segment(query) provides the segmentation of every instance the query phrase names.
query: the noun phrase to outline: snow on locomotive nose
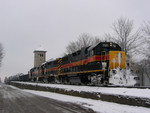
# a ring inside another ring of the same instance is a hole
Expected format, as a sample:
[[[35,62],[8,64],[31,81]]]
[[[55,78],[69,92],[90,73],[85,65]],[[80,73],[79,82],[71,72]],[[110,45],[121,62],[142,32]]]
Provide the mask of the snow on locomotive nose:
[[[131,69],[126,69],[126,65],[125,52],[119,51],[109,51],[109,67],[110,71],[109,84],[117,85],[128,86],[133,86],[135,85],[137,81],[133,78],[137,77],[129,70]]]
[[[125,52],[121,51],[109,51],[109,70],[114,69],[116,69],[118,67],[121,69],[125,69],[126,65],[125,54]]]

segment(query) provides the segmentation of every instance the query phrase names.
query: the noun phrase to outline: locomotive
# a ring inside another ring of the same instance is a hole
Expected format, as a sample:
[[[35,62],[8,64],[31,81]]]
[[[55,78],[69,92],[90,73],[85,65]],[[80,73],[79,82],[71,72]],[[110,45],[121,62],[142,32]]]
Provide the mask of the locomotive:
[[[118,44],[111,42],[100,42],[100,43],[87,47],[81,49],[71,54],[69,54],[63,57],[58,58],[54,60],[50,60],[43,63],[38,67],[35,67],[29,70],[29,78],[33,81],[39,81],[53,83],[72,84],[100,84],[104,85],[105,84],[109,84],[109,79],[111,75],[113,69],[119,68],[120,69],[125,69],[126,65],[125,54],[126,53],[121,50],[121,48]]]

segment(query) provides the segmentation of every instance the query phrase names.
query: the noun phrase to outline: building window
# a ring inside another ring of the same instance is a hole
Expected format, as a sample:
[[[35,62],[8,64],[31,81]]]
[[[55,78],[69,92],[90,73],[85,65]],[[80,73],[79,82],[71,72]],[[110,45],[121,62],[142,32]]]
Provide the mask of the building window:
[[[41,57],[45,56],[43,54],[39,54],[40,58]]]

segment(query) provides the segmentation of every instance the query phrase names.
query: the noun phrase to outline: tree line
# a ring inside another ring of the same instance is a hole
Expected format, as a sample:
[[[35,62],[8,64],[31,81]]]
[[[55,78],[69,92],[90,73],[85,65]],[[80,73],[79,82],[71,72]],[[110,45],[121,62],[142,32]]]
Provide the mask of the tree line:
[[[1,43],[0,44],[0,67],[1,65],[4,54],[3,51],[3,47]]]

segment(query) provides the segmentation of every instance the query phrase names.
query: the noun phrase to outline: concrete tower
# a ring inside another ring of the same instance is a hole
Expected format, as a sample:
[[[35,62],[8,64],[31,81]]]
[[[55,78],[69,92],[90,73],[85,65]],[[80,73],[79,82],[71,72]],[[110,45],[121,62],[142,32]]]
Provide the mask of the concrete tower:
[[[46,61],[46,51],[41,47],[35,50],[34,51],[34,67],[38,67],[43,63]]]

